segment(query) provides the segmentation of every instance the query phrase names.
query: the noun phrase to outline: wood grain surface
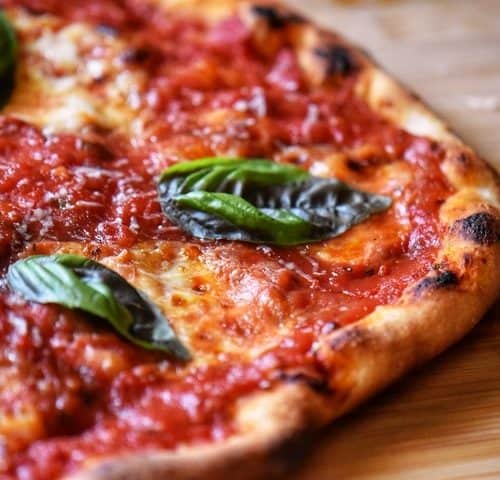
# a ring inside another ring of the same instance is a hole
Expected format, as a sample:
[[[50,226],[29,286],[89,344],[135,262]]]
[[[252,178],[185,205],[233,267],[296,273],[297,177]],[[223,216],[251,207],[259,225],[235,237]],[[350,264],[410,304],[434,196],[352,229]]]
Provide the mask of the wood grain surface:
[[[292,480],[437,480],[500,479],[500,305],[499,303],[461,343],[408,377],[349,416],[333,424],[314,445],[301,471]],[[292,0],[288,2],[326,26],[337,30],[372,53],[381,65],[415,91],[450,124],[455,131],[500,171],[500,0],[449,0],[363,1]]]

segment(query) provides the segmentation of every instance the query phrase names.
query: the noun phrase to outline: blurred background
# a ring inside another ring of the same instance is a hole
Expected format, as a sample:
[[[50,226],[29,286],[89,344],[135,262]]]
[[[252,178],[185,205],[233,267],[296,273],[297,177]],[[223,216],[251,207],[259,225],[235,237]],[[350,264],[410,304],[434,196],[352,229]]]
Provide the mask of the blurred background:
[[[465,340],[421,370],[416,372],[359,410],[329,428],[321,439],[317,440],[301,471],[292,480],[453,480],[500,479],[500,307],[498,304]],[[371,53],[381,65],[422,97],[467,142],[500,171],[500,0],[287,0],[290,4],[326,27],[335,29]]]

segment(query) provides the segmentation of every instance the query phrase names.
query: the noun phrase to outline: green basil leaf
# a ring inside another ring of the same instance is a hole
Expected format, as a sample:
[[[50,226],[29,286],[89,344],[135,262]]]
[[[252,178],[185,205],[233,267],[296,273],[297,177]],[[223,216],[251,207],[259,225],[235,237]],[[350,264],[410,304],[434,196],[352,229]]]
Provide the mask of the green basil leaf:
[[[252,232],[270,239],[273,243],[278,244],[300,243],[303,238],[307,238],[311,233],[311,224],[292,213],[284,210],[275,210],[272,215],[263,212],[244,199],[234,195],[223,193],[214,193],[202,191],[194,191],[179,197],[178,202],[179,206],[222,217],[236,227]]]
[[[221,157],[211,157],[188,162],[182,162],[174,165],[163,172],[160,179],[160,184],[178,178],[183,178],[187,179],[194,175],[203,177],[210,174],[214,171],[222,171],[227,174],[226,182],[247,181],[251,180],[254,185],[265,186],[292,182],[306,179],[310,176],[306,171],[296,166],[280,164],[266,160],[258,159],[225,158]],[[200,190],[204,188],[194,188]]]
[[[16,35],[15,31],[11,24],[2,11],[0,9],[0,108],[4,106],[8,101],[11,95],[14,85],[14,80],[18,49]]]
[[[222,158],[216,157],[180,163],[165,170],[161,175],[158,186],[159,199],[164,214],[174,223],[188,233],[199,238],[235,240],[257,243],[265,243],[283,246],[303,244],[335,237],[374,214],[386,210],[391,204],[390,198],[358,190],[336,179],[315,177],[304,170],[292,165],[284,165],[261,159]]]
[[[147,349],[164,351],[181,360],[188,360],[190,356],[189,352],[178,339],[168,322],[159,309],[144,293],[136,289],[116,272],[96,262],[81,256],[61,254],[60,255],[34,256],[19,260],[9,267],[7,274],[7,281],[10,288],[28,300],[40,303],[52,303],[61,305],[70,309],[79,309],[109,322],[117,332],[135,344]]]

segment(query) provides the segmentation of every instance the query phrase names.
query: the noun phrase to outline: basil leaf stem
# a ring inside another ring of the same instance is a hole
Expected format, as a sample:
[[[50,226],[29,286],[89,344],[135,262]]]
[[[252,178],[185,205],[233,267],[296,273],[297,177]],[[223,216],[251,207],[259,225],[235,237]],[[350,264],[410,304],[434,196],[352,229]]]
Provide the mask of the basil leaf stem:
[[[173,222],[188,233],[199,238],[235,240],[284,246],[302,244],[332,238],[343,233],[356,224],[366,220],[369,216],[387,209],[392,201],[387,197],[360,191],[336,179],[315,177],[297,166],[281,164],[263,159],[251,159],[214,157],[179,163],[166,169],[161,175],[158,186],[159,199],[164,214]]]
[[[18,49],[16,35],[15,31],[11,24],[3,12],[0,9],[0,108],[4,106],[8,101],[11,95],[14,86],[16,62],[17,62],[17,53]]]
[[[7,274],[7,282],[10,288],[28,300],[40,303],[54,303],[70,309],[79,309],[106,321],[119,333],[133,343],[145,349],[164,351],[181,360],[188,360],[190,356],[189,352],[179,340],[158,307],[142,292],[136,289],[117,273],[99,263],[82,256],[63,254],[45,256],[33,256],[17,261],[9,267]]]

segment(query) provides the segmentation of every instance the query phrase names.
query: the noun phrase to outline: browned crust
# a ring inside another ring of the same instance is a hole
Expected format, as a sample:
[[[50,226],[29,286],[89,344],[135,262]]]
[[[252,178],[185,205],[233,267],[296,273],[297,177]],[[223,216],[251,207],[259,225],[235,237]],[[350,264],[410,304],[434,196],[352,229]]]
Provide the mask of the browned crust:
[[[179,448],[174,451],[158,451],[92,460],[81,473],[71,476],[73,480],[163,479],[176,480],[225,478],[233,475],[240,480],[275,475],[296,459],[314,430],[348,411],[411,369],[438,354],[469,331],[500,294],[500,184],[498,175],[457,138],[426,106],[377,67],[357,49],[347,46],[349,59],[343,59],[345,42],[335,35],[320,30],[282,7],[255,16],[250,4],[236,0],[225,2],[214,0],[155,0],[168,8],[180,8],[191,14],[199,14],[217,18],[234,8],[242,8],[242,15],[250,22],[261,22],[259,27],[283,32],[283,23],[290,21],[302,65],[313,83],[319,83],[356,65],[363,68],[357,92],[381,114],[411,132],[433,138],[448,149],[443,171],[457,192],[441,206],[440,217],[446,232],[434,270],[407,289],[396,304],[380,307],[359,322],[334,332],[318,341],[317,356],[328,373],[330,394],[326,395],[314,390],[306,379],[297,378],[293,384],[283,383],[272,392],[260,393],[240,401],[236,416],[239,433],[221,443]],[[272,3],[260,1],[253,4],[263,5]]]

